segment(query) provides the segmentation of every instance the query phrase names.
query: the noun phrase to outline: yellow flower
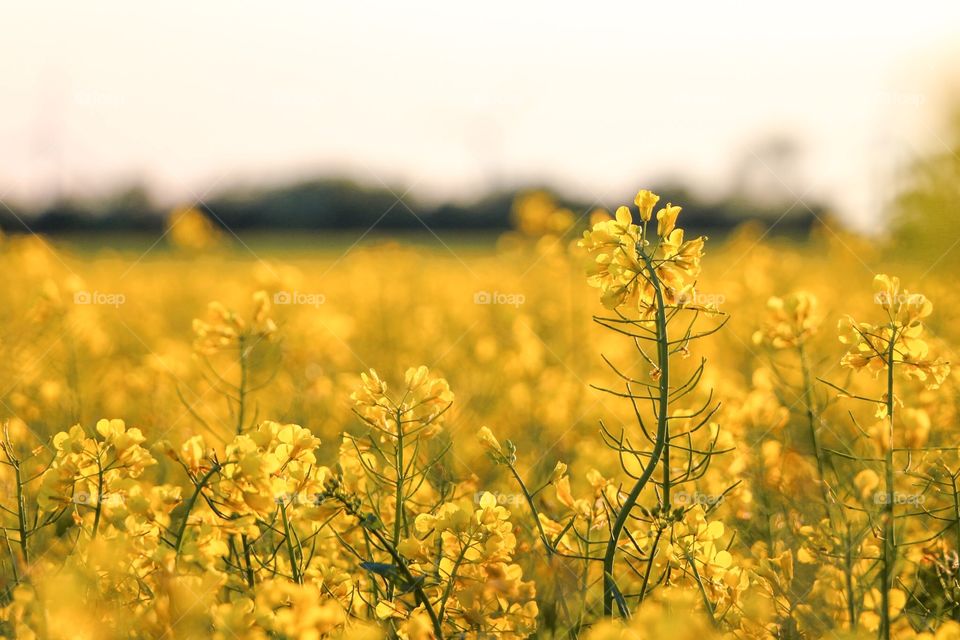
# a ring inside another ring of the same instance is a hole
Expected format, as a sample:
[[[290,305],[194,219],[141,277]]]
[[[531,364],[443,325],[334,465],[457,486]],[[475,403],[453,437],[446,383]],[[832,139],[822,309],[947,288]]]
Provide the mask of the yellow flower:
[[[361,385],[351,396],[357,414],[369,425],[384,435],[395,435],[401,428],[404,433],[416,434],[421,438],[432,438],[442,430],[446,412],[453,403],[454,395],[445,379],[430,373],[426,366],[407,369],[405,376],[405,389],[399,402],[389,397],[387,384],[380,379],[376,371],[371,369],[369,375],[361,373]]]
[[[674,206],[669,203],[657,213],[658,229],[658,236],[662,237],[666,237],[675,229],[676,220],[682,208],[678,206]]]
[[[761,328],[753,334],[753,342],[757,344],[764,343],[775,349],[795,348],[805,343],[818,330],[821,320],[818,310],[817,298],[811,293],[800,291],[784,297],[770,297],[767,303],[767,313]]]
[[[498,454],[502,454],[502,449],[499,442],[488,427],[484,426],[479,430],[478,437],[483,445],[492,453]]]
[[[186,207],[173,210],[166,219],[167,236],[171,243],[180,248],[192,250],[201,250],[210,248],[220,243],[222,239],[222,234],[211,222],[204,213],[193,207]]]
[[[207,447],[202,435],[195,435],[184,442],[180,449],[179,455],[180,459],[186,467],[195,473],[200,470],[203,465],[207,452]]]
[[[659,196],[646,189],[641,189],[638,193],[634,201],[639,210],[641,220],[645,222],[649,221],[652,217],[653,208],[661,198]]]
[[[559,460],[555,466],[551,474],[550,483],[554,484],[564,477],[567,472],[567,465]]]
[[[127,430],[124,421],[119,419],[106,420],[102,419],[97,422],[96,428],[97,432],[104,438],[104,440],[115,447],[120,454],[134,446],[143,443],[145,439],[140,429],[134,428]]]
[[[900,289],[900,282],[898,278],[881,274],[874,277],[875,301],[887,312],[888,322],[876,325],[857,321],[847,315],[838,322],[839,341],[848,346],[848,350],[841,360],[841,365],[854,369],[865,369],[876,375],[890,366],[900,366],[905,374],[926,383],[928,389],[937,389],[949,375],[950,369],[948,362],[928,357],[929,347],[921,337],[923,333],[922,319],[932,313],[932,304],[925,296]]]
[[[280,425],[274,422],[277,428],[276,437],[280,444],[275,449],[282,454],[287,460],[296,460],[309,464],[314,464],[316,459],[312,452],[320,445],[320,439],[315,437],[310,430],[295,424]]]
[[[242,344],[245,348],[252,348],[262,341],[272,339],[277,331],[276,323],[269,317],[272,306],[268,295],[263,291],[258,291],[253,294],[254,311],[250,322],[246,321],[235,312],[215,301],[208,305],[206,317],[193,320],[194,342],[195,349],[200,353],[210,355],[222,350],[238,348]]]

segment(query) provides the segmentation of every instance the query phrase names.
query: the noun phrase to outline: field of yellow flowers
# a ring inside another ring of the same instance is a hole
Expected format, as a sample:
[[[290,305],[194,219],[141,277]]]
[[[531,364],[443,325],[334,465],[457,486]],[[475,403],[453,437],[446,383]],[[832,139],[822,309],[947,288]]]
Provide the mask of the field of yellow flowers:
[[[300,253],[252,248],[188,208],[174,213],[163,245],[153,251],[79,250],[31,236],[6,237],[0,245],[2,272],[0,511],[0,635],[13,638],[522,638],[960,638],[960,471],[957,376],[949,365],[960,339],[956,278],[931,255],[910,255],[822,224],[803,242],[772,240],[750,225],[716,241],[685,232],[681,206],[642,190],[630,206],[578,215],[535,192],[516,203],[517,228],[488,248],[441,242],[429,247],[382,241]]]

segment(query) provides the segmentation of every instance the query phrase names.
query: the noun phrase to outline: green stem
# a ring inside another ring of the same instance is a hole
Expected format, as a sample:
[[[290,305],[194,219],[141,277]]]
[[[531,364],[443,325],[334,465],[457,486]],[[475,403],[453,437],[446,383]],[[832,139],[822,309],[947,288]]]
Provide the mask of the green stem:
[[[302,584],[302,578],[292,539],[291,530],[286,509],[286,500],[280,502],[280,508],[285,537],[285,541],[293,579],[298,584]]]
[[[238,357],[240,372],[240,380],[238,388],[238,419],[236,427],[236,434],[243,434],[245,418],[245,401],[247,381],[247,357],[244,336],[240,335],[238,339]]]
[[[687,560],[690,565],[702,599],[707,610],[710,620],[714,627],[718,627],[718,623],[715,617],[715,610],[713,605],[710,601],[695,563],[695,559],[690,555],[688,555]]]
[[[5,543],[10,559],[12,574],[14,585],[20,585],[20,577],[18,567],[17,568],[18,561],[10,542],[7,530],[2,528]],[[3,601],[6,605],[11,601],[10,595],[12,590],[8,589]]]
[[[403,492],[404,480],[404,450],[402,412],[398,409],[396,414],[397,432],[397,437],[394,454],[394,464],[396,471],[396,481],[394,501],[395,510],[393,526],[393,545],[397,546],[400,541],[405,497]],[[394,584],[389,583],[387,593],[388,599],[392,599],[395,591]]]
[[[445,607],[455,585],[455,578],[458,570],[465,557],[466,553],[472,546],[472,541],[463,546],[448,577],[446,587],[440,603],[439,617],[442,621],[445,613]]]
[[[588,593],[590,586],[590,565],[588,561],[584,561],[581,575],[580,586],[580,603],[577,623],[573,629],[571,629],[573,638],[579,637],[579,633],[584,624],[584,619],[587,609]],[[586,532],[587,537],[581,548],[583,548],[583,555],[589,557],[591,549],[590,534],[594,521],[592,513],[588,520]]]
[[[533,499],[520,476],[512,464],[507,463],[507,466],[516,480],[532,513],[533,519],[537,526],[539,535],[546,550],[548,558],[553,556],[555,551],[551,543],[548,539],[546,535],[539,517],[539,512],[534,503]]]
[[[604,582],[603,601],[603,611],[605,616],[612,616],[615,586],[615,582],[613,573],[618,542],[631,512],[644,488],[650,479],[660,459],[668,439],[669,365],[668,337],[661,285],[649,257],[642,253],[654,291],[656,308],[656,327],[658,354],[658,366],[660,370],[659,390],[660,394],[656,437],[649,461],[624,501],[613,525],[603,560],[603,578]]]
[[[174,551],[178,558],[185,537],[185,533],[188,525],[189,517],[203,489],[214,473],[220,469],[220,465],[214,464],[201,478],[189,500],[188,500],[182,522],[175,540]]]
[[[248,586],[252,589],[255,585],[255,577],[252,565],[251,550],[249,540],[246,534],[242,534],[241,539],[245,564],[245,572]]]
[[[664,531],[664,527],[658,527],[657,533],[650,550],[650,555],[641,585],[639,593],[639,602],[642,603],[645,598],[653,565],[659,542]]]
[[[661,513],[670,511],[671,478],[670,461],[670,441],[668,433],[664,443],[662,458],[662,487],[663,491],[661,509]]]
[[[955,521],[956,519],[955,540],[955,548],[957,553],[960,554],[960,493],[958,493],[957,476],[952,474],[951,478],[952,486],[952,493]]]
[[[403,517],[404,501],[403,485],[405,480],[404,473],[404,444],[403,433],[402,414],[398,409],[397,414],[397,439],[395,451],[395,464],[397,477],[396,481],[395,500],[395,511],[393,531],[393,539],[394,545],[399,544]]]
[[[881,601],[881,623],[879,637],[885,640],[890,639],[891,625],[889,607],[895,556],[894,470],[893,463],[894,378],[894,364],[897,329],[892,325],[887,357],[887,393],[886,404],[888,423],[888,438],[885,455],[886,497],[883,524],[883,551]]]
[[[29,564],[29,557],[27,540],[28,536],[26,517],[26,505],[23,490],[23,485],[19,460],[14,461],[12,460],[15,473],[18,523],[19,537],[19,544],[23,558],[23,562],[25,566]],[[16,569],[14,564],[14,571]]]
[[[853,630],[856,626],[857,622],[856,613],[856,604],[854,598],[853,551],[853,547],[848,522],[847,527],[845,543],[845,586],[847,594],[847,606],[850,629]]]
[[[818,410],[815,405],[815,398],[813,394],[813,386],[804,346],[800,344],[798,348],[803,380],[807,420],[817,466],[818,479],[827,519],[831,519],[830,498],[826,482],[822,451],[819,440],[818,427]]]
[[[95,539],[97,535],[102,513],[103,491],[103,473],[102,462],[100,457],[100,453],[98,450],[97,457],[97,465],[98,469],[97,480],[97,491],[94,521],[92,528],[91,539]]]

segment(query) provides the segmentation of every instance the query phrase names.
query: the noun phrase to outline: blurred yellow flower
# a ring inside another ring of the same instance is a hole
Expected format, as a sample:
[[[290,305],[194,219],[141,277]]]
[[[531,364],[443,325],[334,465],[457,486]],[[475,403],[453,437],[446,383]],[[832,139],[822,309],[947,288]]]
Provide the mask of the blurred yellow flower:
[[[212,248],[222,242],[222,234],[213,224],[204,213],[193,207],[182,207],[172,210],[166,220],[166,234],[172,244],[177,247],[189,250],[202,250]]]

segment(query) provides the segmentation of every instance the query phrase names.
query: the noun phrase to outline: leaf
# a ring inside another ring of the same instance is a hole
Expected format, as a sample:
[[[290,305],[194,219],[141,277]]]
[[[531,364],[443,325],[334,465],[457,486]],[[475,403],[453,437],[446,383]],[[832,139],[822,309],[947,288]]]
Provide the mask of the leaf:
[[[617,605],[621,615],[625,619],[630,619],[630,613],[625,599],[614,581],[611,579],[609,583],[611,594]]]
[[[397,566],[392,564],[373,562],[365,562],[360,562],[360,566],[364,569],[370,572],[381,576],[385,578],[391,579],[399,574]]]
[[[390,584],[398,588],[401,595],[411,592],[418,586],[424,584],[425,580],[425,576],[418,576],[411,582],[404,573],[402,573],[396,565],[391,564],[365,561],[360,563],[361,567],[366,570],[382,577]]]

